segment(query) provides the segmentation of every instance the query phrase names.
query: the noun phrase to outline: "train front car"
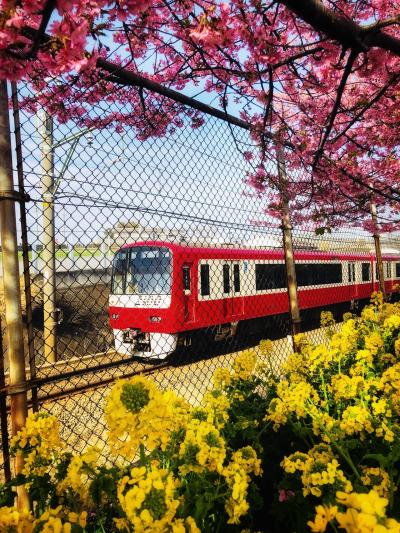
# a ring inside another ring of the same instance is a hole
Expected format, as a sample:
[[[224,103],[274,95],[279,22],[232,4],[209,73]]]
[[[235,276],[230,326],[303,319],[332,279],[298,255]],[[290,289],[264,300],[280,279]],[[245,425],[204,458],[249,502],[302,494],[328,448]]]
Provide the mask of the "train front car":
[[[171,305],[172,283],[172,251],[168,246],[151,243],[139,243],[121,248],[114,257],[109,304],[110,323],[114,333],[116,352],[125,355],[133,355],[146,358],[164,359],[175,350],[177,343],[177,335],[169,333],[171,317],[170,309]]]

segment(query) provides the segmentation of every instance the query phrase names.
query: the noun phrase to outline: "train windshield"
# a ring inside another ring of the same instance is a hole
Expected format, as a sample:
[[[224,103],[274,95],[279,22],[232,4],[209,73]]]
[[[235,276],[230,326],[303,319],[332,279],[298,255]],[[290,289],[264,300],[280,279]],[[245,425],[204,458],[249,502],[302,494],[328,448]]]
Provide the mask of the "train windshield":
[[[170,294],[171,290],[171,253],[169,249],[162,247],[142,246],[122,249],[116,255],[113,262],[112,291],[113,294],[163,295]]]

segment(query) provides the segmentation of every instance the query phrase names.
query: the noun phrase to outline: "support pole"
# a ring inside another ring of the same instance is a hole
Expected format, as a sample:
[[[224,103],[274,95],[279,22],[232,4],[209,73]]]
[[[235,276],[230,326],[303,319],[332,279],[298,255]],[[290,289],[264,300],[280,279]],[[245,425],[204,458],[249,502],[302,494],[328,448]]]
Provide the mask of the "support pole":
[[[293,341],[293,349],[296,350],[294,339],[295,335],[301,332],[301,318],[298,304],[297,283],[293,250],[292,233],[292,227],[290,217],[289,203],[287,191],[287,177],[284,157],[284,153],[279,143],[276,147],[278,172],[282,211],[282,222],[283,244],[286,268],[287,276],[287,288],[289,303],[289,310],[291,322],[291,326]]]
[[[29,249],[26,214],[25,206],[20,209],[22,251],[25,300],[25,308],[28,338],[28,350],[30,373],[30,380],[36,379],[36,365],[34,349],[34,334],[33,329],[32,306],[31,281],[29,259]],[[17,86],[16,82],[11,82],[14,124],[15,128],[15,148],[17,163],[17,170],[19,191],[21,195],[25,195],[23,167],[22,145]],[[36,387],[32,387],[31,391],[33,411],[38,411],[37,392]]]
[[[9,385],[14,388],[10,398],[11,424],[12,435],[16,434],[25,424],[27,416],[27,396],[25,388],[26,379],[21,301],[18,256],[15,204],[15,194],[13,190],[13,180],[11,146],[7,86],[7,82],[3,80],[0,84],[0,191],[1,195],[0,208],[0,228],[2,252],[5,311],[5,320],[7,331],[9,363]],[[24,487],[19,487],[18,494],[18,505],[20,509],[29,508],[29,501]],[[17,456],[15,460],[15,474],[21,473],[23,466],[23,456]]]
[[[11,467],[10,463],[9,440],[8,424],[7,401],[7,396],[5,392],[0,392],[0,415],[1,439],[2,439],[1,443],[3,459],[3,468],[5,481],[7,482],[11,480]],[[1,330],[1,315],[0,317],[0,388],[3,389],[6,387],[4,358],[5,354]]]
[[[42,191],[43,205],[42,250],[43,276],[43,290],[44,324],[43,338],[44,344],[44,357],[47,362],[52,363],[57,361],[57,343],[56,332],[57,322],[56,299],[55,258],[54,201],[53,151],[53,128],[52,117],[43,109],[38,113],[39,127],[41,138]]]
[[[377,212],[376,205],[374,201],[373,196],[371,196],[370,207],[371,217],[373,222],[374,228],[373,239],[374,237],[376,260],[379,280],[379,289],[383,296],[383,299],[386,300],[386,296],[384,278],[384,273],[382,256],[381,249],[380,236],[378,230]]]

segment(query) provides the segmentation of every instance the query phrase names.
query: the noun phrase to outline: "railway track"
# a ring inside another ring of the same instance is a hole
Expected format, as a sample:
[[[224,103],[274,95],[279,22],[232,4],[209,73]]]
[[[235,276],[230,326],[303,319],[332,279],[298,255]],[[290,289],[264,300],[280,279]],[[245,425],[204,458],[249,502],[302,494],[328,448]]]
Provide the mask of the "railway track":
[[[163,368],[169,367],[171,363],[167,361],[163,361],[157,364],[144,362],[134,358],[121,357],[113,350],[54,363],[41,365],[36,368],[36,375],[32,377],[30,369],[26,367],[27,380],[25,389],[32,392],[32,397],[28,399],[28,406],[33,407],[35,403],[43,403],[71,397],[95,389],[107,386],[119,378],[131,377],[138,374],[152,374]],[[8,396],[12,391],[12,387],[4,387],[0,392],[5,392]],[[8,380],[8,373],[6,373],[6,383]]]

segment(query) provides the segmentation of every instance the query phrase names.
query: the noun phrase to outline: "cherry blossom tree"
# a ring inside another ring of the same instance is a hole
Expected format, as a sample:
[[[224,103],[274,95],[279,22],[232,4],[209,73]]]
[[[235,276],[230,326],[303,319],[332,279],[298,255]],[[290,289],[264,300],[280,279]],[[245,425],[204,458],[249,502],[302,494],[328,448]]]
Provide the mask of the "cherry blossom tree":
[[[187,107],[130,84],[123,72],[137,73],[178,91],[205,92],[216,97],[216,105],[226,112],[234,108],[251,127],[251,134],[259,152],[257,156],[245,151],[244,157],[255,162],[249,180],[257,194],[267,195],[272,213],[280,210],[279,184],[276,177],[266,172],[264,164],[274,151],[277,144],[285,146],[290,179],[287,190],[293,212],[300,222],[311,212],[316,226],[350,223],[368,225],[371,198],[378,205],[383,230],[395,229],[400,211],[400,170],[398,146],[400,59],[400,2],[396,0],[231,0],[225,3],[214,0],[15,0],[2,0],[0,43],[0,74],[3,79],[28,79],[41,96],[25,101],[26,106],[44,105],[61,120],[90,121],[87,107],[103,100],[121,104],[129,102],[136,112],[125,115],[114,111],[93,125],[100,127],[134,127],[141,137],[166,134],[169,129],[182,126],[182,116],[187,115],[195,127],[201,124],[201,115]],[[49,76],[61,76],[63,83],[52,84],[45,80]]]

